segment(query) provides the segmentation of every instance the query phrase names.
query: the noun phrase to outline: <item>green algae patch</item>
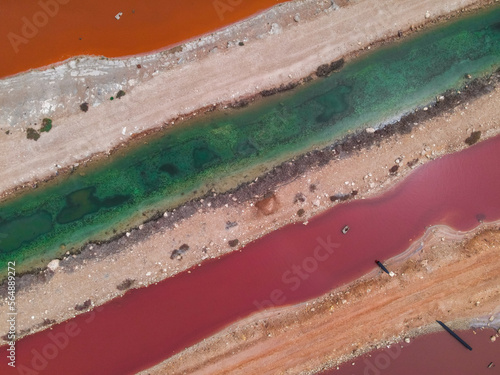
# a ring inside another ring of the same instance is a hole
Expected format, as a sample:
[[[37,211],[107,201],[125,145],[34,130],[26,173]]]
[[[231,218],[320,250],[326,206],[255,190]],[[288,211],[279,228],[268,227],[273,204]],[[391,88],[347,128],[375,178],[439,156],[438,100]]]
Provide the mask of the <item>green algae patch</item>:
[[[49,132],[52,128],[52,120],[48,118],[44,118],[42,122],[42,126],[41,127],[40,132]]]

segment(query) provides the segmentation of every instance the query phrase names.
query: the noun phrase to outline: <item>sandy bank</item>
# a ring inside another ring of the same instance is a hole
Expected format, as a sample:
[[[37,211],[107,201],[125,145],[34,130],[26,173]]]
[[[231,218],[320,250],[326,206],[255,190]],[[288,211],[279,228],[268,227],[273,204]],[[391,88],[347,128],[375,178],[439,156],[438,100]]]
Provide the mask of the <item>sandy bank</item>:
[[[181,49],[189,54],[183,57],[174,51],[156,56],[143,57],[149,70],[138,69],[141,59],[102,61],[92,59],[74,60],[53,69],[29,73],[1,81],[0,148],[0,192],[5,192],[37,180],[42,180],[54,175],[58,169],[78,164],[96,155],[101,155],[126,142],[135,134],[173,124],[173,120],[217,104],[223,105],[308,76],[320,65],[350,54],[377,41],[386,39],[410,28],[480,2],[475,0],[457,0],[442,2],[423,1],[419,3],[393,0],[380,3],[360,0],[343,7],[325,7],[323,2],[295,2],[279,7],[287,12],[264,13],[256,18],[258,32],[241,46],[237,43],[249,29],[235,26],[224,31],[213,41],[191,43]],[[26,138],[26,126],[38,128],[43,117],[53,118],[54,128],[36,142]],[[119,100],[108,100],[121,88],[127,95]],[[294,6],[304,14],[304,20],[296,23],[293,18],[297,11]],[[87,113],[78,108],[83,101],[91,105]]]

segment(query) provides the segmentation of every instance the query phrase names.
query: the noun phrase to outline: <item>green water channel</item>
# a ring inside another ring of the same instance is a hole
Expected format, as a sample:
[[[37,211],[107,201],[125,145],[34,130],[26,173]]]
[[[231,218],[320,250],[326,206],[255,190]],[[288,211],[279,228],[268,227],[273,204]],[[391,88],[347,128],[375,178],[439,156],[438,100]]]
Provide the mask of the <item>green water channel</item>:
[[[256,105],[204,117],[169,130],[145,144],[127,149],[107,161],[58,179],[52,183],[0,204],[0,270],[3,276],[8,261],[15,260],[21,268],[42,265],[54,257],[89,240],[110,238],[116,232],[143,221],[151,215],[207,191],[209,187],[228,180],[241,182],[260,166],[269,167],[312,148],[326,145],[345,135],[348,131],[389,122],[411,109],[427,103],[437,95],[451,88],[457,89],[463,86],[466,73],[475,76],[487,74],[500,67],[500,8],[495,8],[430,30],[397,44],[381,48],[346,65],[340,72],[297,89],[292,93],[269,98]]]

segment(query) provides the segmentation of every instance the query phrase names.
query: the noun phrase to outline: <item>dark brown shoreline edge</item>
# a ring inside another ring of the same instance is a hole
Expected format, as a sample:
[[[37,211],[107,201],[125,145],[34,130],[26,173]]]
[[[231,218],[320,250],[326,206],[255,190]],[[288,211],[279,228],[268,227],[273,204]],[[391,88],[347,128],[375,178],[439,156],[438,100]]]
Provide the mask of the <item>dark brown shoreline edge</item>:
[[[324,166],[333,160],[345,158],[359,151],[373,146],[380,147],[382,141],[396,135],[409,133],[422,122],[454,110],[458,106],[468,101],[472,101],[493,91],[500,84],[500,68],[493,73],[485,77],[472,79],[460,90],[448,90],[442,95],[440,100],[433,101],[426,106],[428,110],[422,110],[423,106],[409,113],[396,122],[384,126],[372,133],[361,130],[342,139],[322,149],[309,152],[282,163],[252,182],[242,184],[236,188],[220,194],[211,192],[203,196],[189,201],[168,211],[168,216],[164,217],[163,212],[159,212],[144,223],[141,230],[136,227],[128,231],[134,235],[128,238],[124,231],[106,241],[89,242],[71,255],[61,257],[60,267],[67,273],[72,273],[75,265],[82,265],[84,261],[94,259],[102,259],[120,252],[123,248],[142,241],[155,234],[160,230],[173,228],[175,224],[194,215],[200,209],[204,211],[215,209],[226,205],[234,207],[242,203],[250,201],[255,202],[271,194],[276,189],[291,182],[310,169]],[[33,285],[48,282],[55,274],[47,268],[37,268],[17,276],[17,291],[26,289]],[[7,294],[7,286],[4,279],[0,287],[0,297],[5,298]],[[53,323],[47,322],[31,328],[36,329]],[[21,337],[32,330],[21,332]],[[354,194],[345,200],[353,199]],[[208,203],[212,204],[210,208],[206,208]]]
[[[373,52],[373,49],[390,44],[398,40],[403,40],[421,31],[425,31],[429,28],[460,17],[465,13],[476,12],[496,5],[499,0],[477,0],[476,2],[456,11],[427,20],[419,24],[411,25],[407,30],[399,30],[396,34],[390,35],[375,41],[368,45],[357,50],[348,53],[338,60],[325,64],[319,65],[316,70],[307,76],[297,80],[241,98],[235,101],[215,103],[164,121],[162,126],[144,131],[133,135],[127,140],[107,151],[93,154],[86,158],[79,161],[74,165],[64,167],[59,169],[52,175],[29,181],[4,191],[0,193],[0,203],[17,197],[32,190],[53,182],[60,176],[69,175],[82,168],[102,162],[115,153],[126,148],[132,147],[152,136],[156,136],[180,122],[185,122],[198,116],[228,109],[237,109],[245,107],[250,103],[257,102],[263,98],[280,93],[284,93],[313,80],[327,76],[333,71],[340,69],[347,62],[359,57],[366,53]]]

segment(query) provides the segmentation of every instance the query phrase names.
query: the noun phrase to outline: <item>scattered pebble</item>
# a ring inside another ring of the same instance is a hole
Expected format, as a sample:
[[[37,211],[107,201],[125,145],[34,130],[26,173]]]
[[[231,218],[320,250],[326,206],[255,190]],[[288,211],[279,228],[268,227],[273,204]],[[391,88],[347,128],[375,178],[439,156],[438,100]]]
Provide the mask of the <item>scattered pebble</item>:
[[[49,269],[54,272],[58,267],[59,269],[60,264],[60,260],[58,259],[54,259],[47,265],[48,269]]]

